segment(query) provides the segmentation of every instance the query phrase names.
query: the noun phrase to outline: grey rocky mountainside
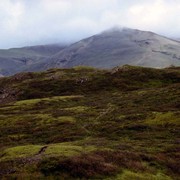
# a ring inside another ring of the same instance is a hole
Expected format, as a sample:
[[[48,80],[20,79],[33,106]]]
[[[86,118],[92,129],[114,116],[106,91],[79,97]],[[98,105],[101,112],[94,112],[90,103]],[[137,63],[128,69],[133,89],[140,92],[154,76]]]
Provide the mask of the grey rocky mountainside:
[[[123,29],[115,28],[108,30],[65,47],[64,46],[60,47],[47,47],[42,51],[36,50],[36,47],[28,49],[23,49],[23,53],[27,55],[18,54],[18,58],[11,53],[11,58],[3,59],[2,56],[2,51],[0,51],[0,65],[1,75],[4,72],[5,75],[13,74],[17,72],[26,71],[42,71],[51,68],[69,68],[75,66],[91,66],[99,68],[107,68],[107,69],[126,64],[133,65],[149,67],[162,68],[167,67],[172,65],[176,66],[180,66],[180,42],[158,35],[152,32],[136,30],[136,29],[123,28]],[[32,52],[33,50],[33,56],[28,56],[29,51]],[[21,68],[16,68],[17,64]]]
[[[81,65],[90,66],[101,68],[111,68],[117,66],[126,64],[151,67],[160,68],[166,67],[171,65],[180,66],[180,43],[178,42],[156,34],[155,33],[124,28],[126,29],[119,30],[121,29],[113,29],[80,41],[76,43],[71,45],[60,52],[49,58],[47,62],[43,67],[43,69],[46,69],[54,67],[70,67],[77,66]]]

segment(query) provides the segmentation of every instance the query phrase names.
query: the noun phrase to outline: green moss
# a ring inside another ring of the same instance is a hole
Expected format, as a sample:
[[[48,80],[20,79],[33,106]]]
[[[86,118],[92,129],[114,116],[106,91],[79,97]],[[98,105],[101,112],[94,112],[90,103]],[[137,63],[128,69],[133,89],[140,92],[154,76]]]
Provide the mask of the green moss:
[[[70,143],[57,143],[57,144],[39,145],[30,145],[11,147],[13,148],[8,148],[2,151],[0,155],[1,155],[0,161],[14,160],[18,158],[25,158],[32,157],[35,155],[39,154],[40,150],[44,147],[46,147],[45,150],[45,152],[40,155],[45,156],[67,156],[65,157],[73,156],[88,152],[94,151],[97,149],[93,146],[80,146],[74,145]],[[13,137],[17,137],[15,134]]]
[[[61,100],[65,100],[77,98],[81,98],[84,96],[80,95],[74,95],[70,96],[56,96],[48,98],[35,99],[25,100],[17,101],[14,105],[18,106],[27,105],[31,105],[36,104],[40,102],[46,101],[48,102]]]
[[[133,172],[128,170],[124,170],[122,174],[119,175],[114,179],[119,180],[172,180],[172,178],[164,174],[160,173],[154,174],[156,175],[147,173]]]
[[[145,123],[145,124],[152,125],[156,125],[167,126],[172,125],[177,126],[175,125],[180,125],[180,113],[169,112],[163,113],[158,112],[154,112],[153,115],[153,117],[146,120]]]
[[[64,110],[75,112],[78,113],[81,113],[88,110],[90,108],[83,106],[74,106],[76,107],[64,108]]]
[[[32,99],[30,100],[26,100],[18,101],[13,105],[20,106],[29,105],[33,105],[40,102],[42,99]]]
[[[54,118],[50,115],[52,114],[47,114],[43,113],[45,114],[34,114],[33,116],[36,120],[37,118],[36,123],[38,125],[45,125],[50,123],[54,121]]]
[[[10,160],[19,158],[23,158],[32,156],[38,153],[39,151],[43,146],[39,145],[28,145],[24,146],[19,146],[5,149],[2,153],[3,155],[0,159],[2,161],[6,160]]]
[[[85,147],[79,146],[67,144],[66,143],[62,143],[60,144],[53,144],[49,146],[48,147],[45,153],[46,155],[53,156],[72,156],[79,155],[79,154],[95,150],[96,149],[92,146],[88,147],[89,146]]]
[[[75,123],[76,121],[77,120],[73,117],[69,116],[60,116],[62,117],[58,117],[57,120],[62,123],[64,122]]]
[[[61,123],[75,123],[76,121],[74,117],[68,116],[62,116],[55,118],[51,116],[53,115],[49,114],[34,114],[36,115],[32,115],[39,121],[35,121],[37,122],[37,125],[45,125],[49,124],[53,123],[52,124],[60,122]]]

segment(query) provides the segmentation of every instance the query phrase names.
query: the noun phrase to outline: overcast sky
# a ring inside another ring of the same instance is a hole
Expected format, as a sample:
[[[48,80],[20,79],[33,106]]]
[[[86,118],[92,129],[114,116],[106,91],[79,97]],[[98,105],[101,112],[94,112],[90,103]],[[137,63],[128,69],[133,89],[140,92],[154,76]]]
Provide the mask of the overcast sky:
[[[115,26],[134,28],[144,30],[154,31],[154,32],[171,37],[176,37],[180,38],[180,0],[0,0],[0,48],[4,48],[17,47],[31,45],[54,43],[65,43],[73,42],[92,35]]]

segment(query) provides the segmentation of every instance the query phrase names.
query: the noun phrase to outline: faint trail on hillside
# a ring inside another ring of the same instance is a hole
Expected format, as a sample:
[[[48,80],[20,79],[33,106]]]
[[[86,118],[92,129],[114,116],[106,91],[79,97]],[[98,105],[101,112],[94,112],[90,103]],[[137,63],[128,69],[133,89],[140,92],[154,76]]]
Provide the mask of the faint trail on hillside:
[[[42,156],[41,156],[45,151],[48,147],[49,146],[43,146],[39,151],[38,153],[31,157],[25,158],[20,160],[21,163],[25,165],[26,164],[30,164],[35,163],[41,160]]]
[[[115,107],[113,105],[109,104],[108,105],[107,109],[103,109],[103,111],[99,114],[100,115],[96,117],[96,120],[98,120],[113,112],[115,109]]]
[[[48,146],[43,146],[36,155],[40,155],[40,154],[44,153]]]
[[[40,149],[38,153],[31,157],[23,158],[16,161],[19,162],[19,165],[24,166],[24,165],[36,163],[40,161],[42,157],[41,155],[45,152],[48,147],[47,145],[45,146],[44,146]],[[16,172],[16,169],[15,169],[11,167],[10,168],[2,169],[0,167],[0,178],[1,180],[1,176],[6,175],[12,174]],[[5,154],[2,154],[4,155],[1,155],[2,158]]]

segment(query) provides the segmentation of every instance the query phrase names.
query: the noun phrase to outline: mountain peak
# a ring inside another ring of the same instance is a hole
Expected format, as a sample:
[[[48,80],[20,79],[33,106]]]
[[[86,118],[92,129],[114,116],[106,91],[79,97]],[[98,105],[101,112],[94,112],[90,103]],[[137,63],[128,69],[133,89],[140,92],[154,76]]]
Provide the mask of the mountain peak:
[[[64,50],[49,58],[48,62],[44,68],[57,67],[71,67],[80,65],[84,65],[91,66],[99,68],[112,68],[116,66],[120,66],[125,64],[142,66],[159,68],[166,67],[172,65],[180,65],[180,43],[177,42],[156,34],[152,32],[146,31],[142,31],[135,29],[115,27],[101,33],[85,39],[78,42],[64,49]]]

